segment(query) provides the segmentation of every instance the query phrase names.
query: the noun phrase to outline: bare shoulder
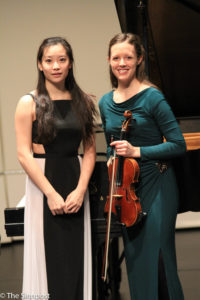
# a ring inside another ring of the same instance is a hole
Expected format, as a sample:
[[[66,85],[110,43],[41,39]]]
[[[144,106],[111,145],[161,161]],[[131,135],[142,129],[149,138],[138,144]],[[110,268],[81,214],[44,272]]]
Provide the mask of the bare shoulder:
[[[33,97],[31,95],[35,96],[35,91],[31,91],[31,92],[27,94],[22,96],[19,100],[19,103],[26,105],[32,105],[34,102]]]
[[[19,99],[16,110],[16,114],[25,115],[32,115],[34,118],[35,110],[35,102],[30,94],[26,94]],[[32,91],[31,94],[33,94],[34,95]]]

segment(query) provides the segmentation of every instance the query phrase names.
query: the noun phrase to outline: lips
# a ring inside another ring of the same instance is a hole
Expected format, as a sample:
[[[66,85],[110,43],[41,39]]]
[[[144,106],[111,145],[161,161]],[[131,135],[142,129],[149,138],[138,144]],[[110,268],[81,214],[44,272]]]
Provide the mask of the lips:
[[[118,69],[118,71],[120,74],[124,74],[124,73],[128,72],[128,69]]]
[[[52,73],[52,75],[58,77],[56,76],[61,76],[63,74],[61,73]]]

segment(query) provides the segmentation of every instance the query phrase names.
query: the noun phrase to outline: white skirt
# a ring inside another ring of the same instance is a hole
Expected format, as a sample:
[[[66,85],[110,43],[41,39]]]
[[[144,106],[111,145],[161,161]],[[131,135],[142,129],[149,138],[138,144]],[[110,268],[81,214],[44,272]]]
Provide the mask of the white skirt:
[[[27,175],[26,184],[25,204],[24,235],[24,255],[23,278],[23,286],[22,299],[48,299],[49,297],[47,278],[46,262],[45,257],[44,237],[43,230],[44,226],[43,221],[43,194]],[[92,260],[91,237],[90,207],[89,202],[89,194],[87,190],[84,200],[84,277],[83,290],[84,300],[92,300]],[[34,158],[44,173],[45,163],[45,158]],[[80,165],[82,160],[79,157]],[[62,299],[65,300],[71,300],[69,299]]]

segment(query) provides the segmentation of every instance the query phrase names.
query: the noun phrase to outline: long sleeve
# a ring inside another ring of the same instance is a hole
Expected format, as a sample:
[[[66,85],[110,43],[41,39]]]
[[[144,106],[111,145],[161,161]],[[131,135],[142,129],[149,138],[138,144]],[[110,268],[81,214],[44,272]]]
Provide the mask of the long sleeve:
[[[111,150],[109,145],[111,135],[113,135],[115,139],[119,139],[121,127],[125,117],[123,115],[125,110],[131,110],[134,119],[131,125],[131,129],[128,134],[127,139],[133,146],[140,147],[141,151],[141,160],[152,160],[169,159],[182,154],[186,151],[186,147],[184,139],[175,117],[163,94],[155,88],[149,88],[144,90],[126,101],[121,103],[115,103],[113,100],[113,92],[107,93],[100,99],[99,104],[100,111],[107,144],[107,155],[110,156]],[[163,138],[167,139],[165,143],[163,143]]]
[[[157,103],[157,105],[152,107],[151,112],[152,115],[163,136],[166,140],[166,142],[156,145],[149,146],[145,146],[141,147],[141,156],[142,160],[151,159],[167,159],[183,154],[186,150],[186,145],[180,129],[173,113],[170,107],[167,102],[163,99]]]

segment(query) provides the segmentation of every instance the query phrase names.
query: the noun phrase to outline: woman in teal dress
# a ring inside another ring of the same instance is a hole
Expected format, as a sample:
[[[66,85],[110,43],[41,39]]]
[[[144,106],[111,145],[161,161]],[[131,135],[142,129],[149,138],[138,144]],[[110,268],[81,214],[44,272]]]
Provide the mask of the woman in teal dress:
[[[186,151],[185,141],[171,109],[165,99],[163,94],[146,79],[144,69],[144,50],[137,35],[123,33],[115,36],[110,42],[108,56],[110,67],[110,76],[113,90],[105,95],[100,99],[99,106],[107,143],[108,163],[110,163],[111,147],[115,147],[117,155],[136,159],[140,168],[139,184],[136,188],[136,193],[140,200],[143,211],[147,213],[147,217],[135,226],[123,229],[123,237],[131,300],[180,300],[184,298],[177,272],[175,245],[175,225],[178,208],[178,191],[174,172],[170,159],[182,154]],[[123,114],[125,110],[131,110],[133,117],[127,140],[120,140],[120,131],[124,118]],[[110,143],[112,134],[115,142]],[[165,137],[166,142],[162,141]]]

